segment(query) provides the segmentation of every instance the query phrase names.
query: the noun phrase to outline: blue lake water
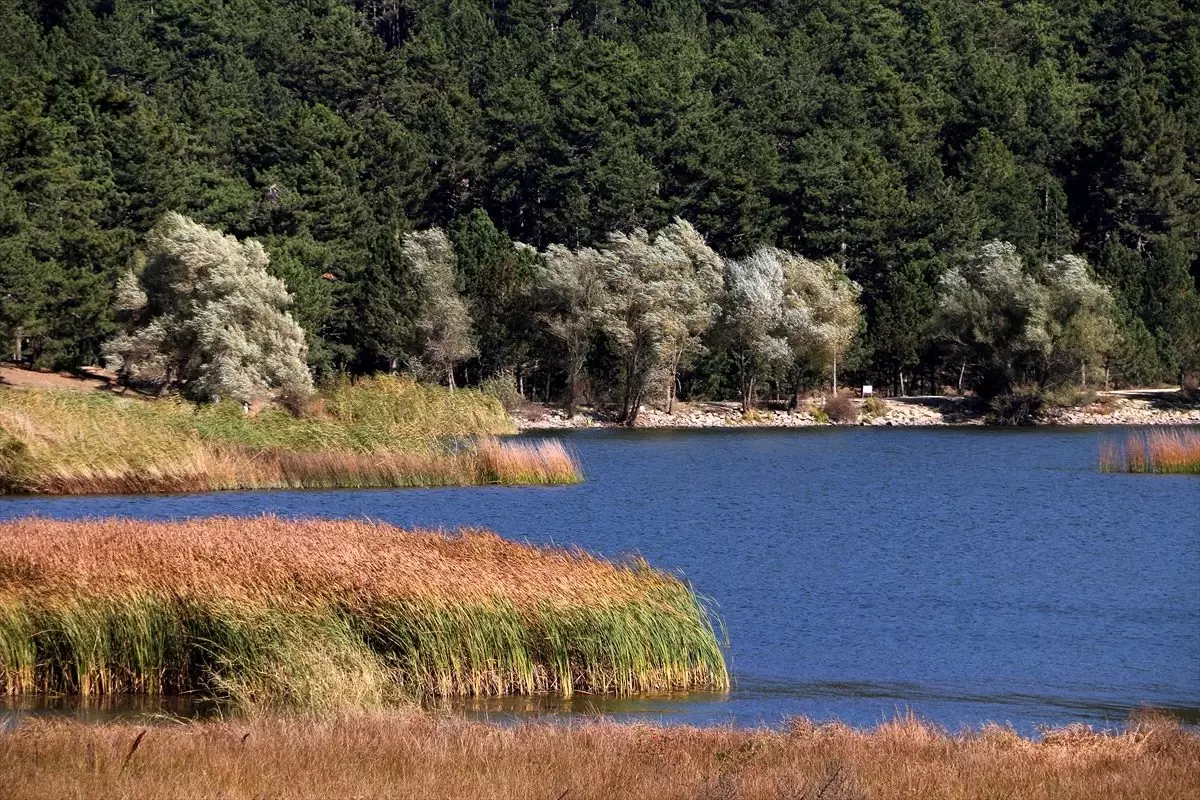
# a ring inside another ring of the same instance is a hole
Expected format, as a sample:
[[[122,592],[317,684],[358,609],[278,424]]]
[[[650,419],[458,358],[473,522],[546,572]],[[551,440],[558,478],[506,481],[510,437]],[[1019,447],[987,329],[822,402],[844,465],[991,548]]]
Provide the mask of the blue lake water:
[[[1195,725],[1200,717],[1200,478],[1102,474],[1096,469],[1099,445],[1117,429],[849,429],[743,431],[590,431],[562,434],[584,465],[587,483],[573,487],[234,493],[157,496],[1,500],[0,519],[33,514],[63,518],[119,515],[158,519],[217,514],[370,517],[408,526],[488,526],[509,537],[543,543],[576,544],[608,556],[639,552],[656,566],[679,571],[713,602],[727,629],[735,687],[727,694],[609,700],[577,696],[569,705],[548,699],[491,701],[470,707],[472,714],[496,717],[553,712],[603,713],[693,724],[777,725],[792,714],[869,726],[908,710],[952,729],[996,720],[1032,734],[1041,724],[1118,724],[1143,704],[1168,709]]]

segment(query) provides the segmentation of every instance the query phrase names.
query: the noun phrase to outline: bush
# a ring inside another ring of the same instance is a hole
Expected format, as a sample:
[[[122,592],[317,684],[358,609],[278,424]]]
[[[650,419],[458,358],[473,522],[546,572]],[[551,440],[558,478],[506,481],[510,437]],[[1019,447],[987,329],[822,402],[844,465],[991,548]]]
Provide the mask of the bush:
[[[858,423],[860,416],[860,410],[851,395],[847,394],[828,395],[825,400],[824,409],[830,420],[837,424],[849,424]]]
[[[742,413],[742,421],[751,424],[757,424],[765,422],[770,419],[770,414],[759,409],[755,408],[751,408]]]
[[[992,420],[995,424],[1010,425],[1032,425],[1044,406],[1044,397],[1035,389],[1019,387],[1010,392],[999,395],[992,399],[989,404]]]
[[[497,399],[507,412],[511,413],[523,409],[526,404],[525,398],[520,394],[515,377],[512,372],[505,370],[481,382],[479,388],[483,393]]]
[[[1074,386],[1067,386],[1041,392],[1040,396],[1044,407],[1054,409],[1079,408],[1097,403],[1098,395],[1095,390]]]
[[[890,409],[887,403],[881,398],[873,395],[866,398],[863,402],[861,407],[861,411],[863,415],[869,418],[874,418],[886,416]]]
[[[1194,401],[1200,401],[1200,373],[1192,372],[1184,375],[1181,384],[1181,394],[1185,400]]]
[[[1090,413],[1097,415],[1107,415],[1111,414],[1117,409],[1118,403],[1117,398],[1112,395],[1102,395],[1097,397],[1096,401],[1089,408]]]

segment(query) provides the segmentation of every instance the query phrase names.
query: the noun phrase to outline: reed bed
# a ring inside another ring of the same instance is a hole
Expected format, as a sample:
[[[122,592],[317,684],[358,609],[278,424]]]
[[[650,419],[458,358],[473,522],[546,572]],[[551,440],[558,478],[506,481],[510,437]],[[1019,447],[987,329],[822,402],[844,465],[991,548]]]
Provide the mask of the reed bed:
[[[1100,458],[1101,470],[1107,472],[1175,474],[1200,474],[1200,429],[1171,429],[1127,434],[1123,440],[1110,440],[1102,445]]]
[[[150,401],[98,393],[0,389],[0,490],[12,493],[71,494],[205,491],[227,489],[400,487],[500,483],[571,483],[580,480],[579,468],[560,442],[519,443],[498,441],[491,436],[512,431],[512,422],[494,399],[472,391],[451,392],[398,378],[378,378],[335,389],[317,400],[308,414],[296,416],[272,407],[248,416],[236,405],[195,406],[168,399]]]
[[[537,693],[677,691],[727,688],[729,678],[709,613],[685,583],[636,559],[613,563],[581,552],[508,542],[487,531],[470,530],[451,536],[367,522],[212,518],[167,524],[119,519],[77,522],[32,519],[0,524],[0,691],[12,694],[192,693],[257,708],[277,706],[319,710],[370,707],[406,698]]]
[[[0,734],[0,773],[5,776],[4,796],[13,800],[44,797],[245,798],[410,797],[480,800],[660,798],[664,800],[860,800],[1021,798],[1025,800],[1192,800],[1200,791],[1200,737],[1166,720],[1133,723],[1118,733],[1099,733],[1080,727],[1051,731],[1037,741],[997,726],[956,735],[906,717],[866,730],[798,721],[787,731],[675,728],[595,722],[567,726],[544,723],[507,727],[394,711],[319,720],[261,716],[249,720],[149,727],[37,721]]]

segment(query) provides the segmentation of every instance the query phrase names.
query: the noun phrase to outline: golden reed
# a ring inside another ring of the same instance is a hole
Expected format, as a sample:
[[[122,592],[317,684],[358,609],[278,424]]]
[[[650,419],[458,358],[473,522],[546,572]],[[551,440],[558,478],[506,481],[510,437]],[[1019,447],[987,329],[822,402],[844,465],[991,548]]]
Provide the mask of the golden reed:
[[[1109,440],[1101,446],[1100,463],[1102,472],[1115,472],[1174,474],[1200,474],[1200,429],[1168,429],[1126,434],[1123,440]]]
[[[71,522],[32,519],[0,524],[0,690],[12,694],[195,693],[249,704],[327,708],[371,706],[400,697],[584,691],[622,693],[726,688],[730,678],[707,610],[686,584],[638,559],[614,563],[582,552],[508,542],[485,530],[454,534],[402,530],[379,522],[261,519],[215,518],[163,523],[118,519]]]

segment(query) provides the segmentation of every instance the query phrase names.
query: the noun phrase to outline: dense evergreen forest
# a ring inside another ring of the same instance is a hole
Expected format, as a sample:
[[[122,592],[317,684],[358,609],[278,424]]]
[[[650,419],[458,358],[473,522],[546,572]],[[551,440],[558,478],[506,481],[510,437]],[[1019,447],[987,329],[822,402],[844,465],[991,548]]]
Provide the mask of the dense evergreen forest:
[[[574,369],[534,290],[539,252],[604,243],[612,232],[658,231],[686,219],[724,259],[742,259],[764,246],[830,260],[861,288],[859,332],[843,356],[844,379],[896,386],[988,385],[986,359],[964,357],[935,325],[943,276],[998,239],[1033,272],[1070,254],[1086,259],[1089,274],[1111,288],[1120,343],[1103,353],[1109,380],[1120,383],[1171,381],[1200,366],[1200,12],[1183,0],[489,0],[8,0],[0,5],[0,326],[14,355],[43,367],[96,363],[121,324],[114,302],[120,276],[139,263],[144,236],[168,211],[263,245],[295,301],[290,311],[308,334],[308,362],[318,380],[404,366],[420,337],[411,264],[402,256],[407,233],[443,229],[455,251],[455,281],[471,320],[471,345],[450,368],[461,383],[513,373],[528,396],[561,398]],[[719,326],[675,368],[682,395],[737,397],[744,363]],[[596,385],[620,371],[620,356],[599,331],[577,355]],[[767,382],[781,395],[792,385],[779,375]]]

